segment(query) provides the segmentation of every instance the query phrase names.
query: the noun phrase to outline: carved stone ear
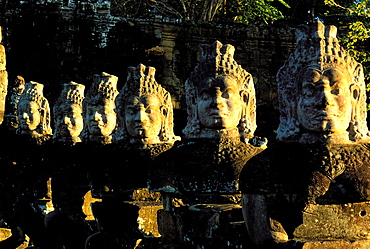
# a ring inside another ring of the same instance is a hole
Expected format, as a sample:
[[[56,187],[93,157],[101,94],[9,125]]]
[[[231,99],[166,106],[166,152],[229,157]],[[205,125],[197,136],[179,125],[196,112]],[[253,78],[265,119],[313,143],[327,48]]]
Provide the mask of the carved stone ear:
[[[248,105],[250,100],[249,97],[249,96],[248,92],[247,92],[243,90],[239,92],[241,93],[240,94],[242,101]]]
[[[164,117],[166,117],[168,112],[167,108],[163,106],[161,106],[160,109],[161,112]]]
[[[359,86],[357,85],[353,85],[350,87],[350,91],[354,101],[359,101],[359,99],[361,95],[361,90]]]

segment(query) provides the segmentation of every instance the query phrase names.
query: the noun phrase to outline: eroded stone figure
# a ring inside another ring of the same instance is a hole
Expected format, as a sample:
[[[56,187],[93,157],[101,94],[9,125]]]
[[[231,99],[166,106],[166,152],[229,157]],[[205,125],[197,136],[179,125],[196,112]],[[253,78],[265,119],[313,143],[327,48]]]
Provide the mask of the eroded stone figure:
[[[21,76],[17,76],[12,87],[10,96],[8,98],[8,104],[6,108],[6,114],[5,116],[6,120],[6,124],[9,129],[14,130],[18,128],[18,117],[17,113],[18,105],[20,98],[20,97],[25,89],[25,81],[23,77]]]
[[[115,100],[118,94],[117,85],[118,77],[103,72],[99,75],[94,75],[93,83],[86,95],[85,106],[85,121],[84,136],[87,141],[93,141],[104,144],[108,144],[112,142],[112,134],[116,128],[116,123]]]
[[[85,86],[74,82],[64,84],[64,89],[63,89],[58,99],[53,108],[54,112],[54,122],[55,126],[54,133],[54,139],[60,142],[62,142],[74,144],[78,142],[81,142],[80,135],[83,129],[83,108],[82,104],[84,99],[84,92]]]
[[[320,22],[315,22],[313,25],[297,27],[297,46],[294,52],[280,69],[277,75],[280,110],[280,123],[277,133],[277,143],[248,162],[244,168],[240,178],[240,186],[243,192],[243,208],[245,219],[249,233],[255,244],[262,246],[271,246],[285,243],[287,247],[296,244],[306,244],[312,248],[320,248],[326,246],[333,248],[368,248],[370,244],[367,240],[357,241],[366,238],[370,227],[367,223],[370,219],[367,214],[369,209],[366,203],[370,198],[369,163],[369,133],[366,123],[366,94],[362,65],[357,62],[340,46],[336,36],[336,26],[325,26]]]
[[[155,81],[155,68],[140,64],[136,67],[129,67],[127,80],[116,100],[118,127],[114,139],[114,143],[106,146],[106,156],[110,157],[105,159],[102,167],[96,167],[94,171],[90,169],[90,177],[92,181],[92,193],[94,197],[102,198],[102,202],[93,204],[93,212],[102,229],[100,233],[93,236],[87,241],[88,249],[98,245],[106,248],[122,248],[126,243],[134,248],[144,237],[159,237],[156,218],[156,211],[162,208],[159,193],[149,193],[147,188],[148,174],[153,161],[158,155],[171,148],[176,140],[181,139],[173,134],[173,110],[170,93]],[[144,239],[141,244],[146,244]]]
[[[23,93],[20,98],[18,106],[18,120],[19,122],[18,133],[22,135],[26,135],[30,137],[39,141],[39,143],[50,139],[52,135],[52,130],[50,124],[51,119],[50,114],[50,110],[49,103],[43,95],[43,89],[44,85],[36,82],[31,81],[25,85],[25,89]]]
[[[6,57],[5,48],[2,44],[2,33],[1,31],[2,27],[0,27],[0,112],[0,124],[3,122],[4,118],[5,108],[5,104],[7,92],[8,84],[8,74],[6,70]]]
[[[83,212],[82,208],[85,194],[89,191],[89,183],[87,177],[87,171],[83,166],[84,155],[93,152],[81,143],[80,135],[83,129],[83,106],[85,86],[72,81],[64,84],[61,93],[54,106],[53,111],[54,123],[55,127],[53,141],[46,149],[48,154],[47,163],[52,167],[51,174],[51,183],[53,207],[53,211],[48,213],[45,217],[45,224],[48,232],[57,238],[60,245],[67,249],[78,248],[83,248],[86,239],[91,234],[91,230],[85,220],[86,216]]]
[[[51,174],[51,168],[47,165],[48,152],[48,148],[51,142],[52,135],[50,111],[49,103],[43,94],[44,85],[36,82],[31,81],[25,84],[25,88],[19,100],[17,110],[19,126],[18,124],[17,134],[14,134],[9,144],[10,156],[13,163],[12,187],[16,198],[13,205],[14,218],[18,225],[30,238],[35,246],[41,248],[60,248],[54,237],[47,231],[44,222],[44,213],[46,205],[50,202],[51,196],[48,190],[48,184]]]
[[[205,231],[201,229],[197,232],[185,235],[192,225],[205,228],[216,224],[209,220],[209,225],[201,224],[205,217],[198,216],[209,212],[213,214],[219,212],[219,216],[226,215],[224,209],[240,212],[240,194],[237,184],[239,173],[247,160],[264,149],[266,140],[253,137],[256,128],[255,111],[255,94],[252,76],[233,59],[235,47],[228,44],[224,45],[217,41],[212,44],[202,45],[202,58],[185,84],[186,90],[188,121],[184,130],[185,140],[167,152],[160,155],[156,161],[158,165],[151,177],[152,188],[162,191],[163,195],[172,197],[163,201],[167,211],[161,213],[162,225],[170,220],[182,216],[175,210],[182,210],[171,207],[172,198],[180,196],[184,205],[191,205],[188,212],[200,209],[205,211],[194,212],[194,217],[183,223],[179,237],[190,236],[190,244],[201,246],[216,246],[219,242],[216,235],[204,235]],[[173,233],[163,225],[162,236],[174,238]],[[198,244],[205,237],[208,244]]]

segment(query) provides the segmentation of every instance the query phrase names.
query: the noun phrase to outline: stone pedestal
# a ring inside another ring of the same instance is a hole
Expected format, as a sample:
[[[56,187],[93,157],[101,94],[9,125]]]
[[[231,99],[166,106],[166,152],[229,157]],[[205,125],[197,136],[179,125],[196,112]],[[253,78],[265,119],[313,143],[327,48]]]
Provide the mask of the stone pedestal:
[[[165,240],[164,244],[173,245],[173,248],[241,248],[249,243],[248,239],[245,235],[246,229],[243,219],[240,205],[232,204],[198,204],[194,205],[174,208],[172,211],[168,210],[160,210],[158,213],[159,230]]]

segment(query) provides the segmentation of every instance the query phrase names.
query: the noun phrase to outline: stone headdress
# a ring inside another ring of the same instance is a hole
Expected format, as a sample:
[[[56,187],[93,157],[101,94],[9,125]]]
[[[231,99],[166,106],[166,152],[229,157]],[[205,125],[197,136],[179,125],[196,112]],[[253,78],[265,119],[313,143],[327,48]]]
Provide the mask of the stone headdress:
[[[53,109],[54,113],[54,117],[55,131],[54,137],[58,137],[59,133],[57,119],[58,112],[65,106],[77,105],[81,108],[81,112],[82,114],[84,95],[85,86],[72,81],[64,84],[64,87],[60,95],[55,104]]]
[[[118,94],[117,87],[117,85],[118,77],[104,72],[103,71],[100,75],[98,74],[93,75],[93,83],[86,95],[86,98],[87,104],[103,104],[108,101],[112,101],[114,102]]]
[[[44,85],[36,82],[31,81],[25,85],[25,89],[20,98],[18,105],[22,105],[22,103],[36,102],[37,103],[39,107],[38,109],[40,113],[41,117],[40,123],[36,130],[37,133],[42,136],[45,135],[52,135],[52,131],[50,123],[51,123],[50,110],[49,104],[48,100],[44,97],[43,92]],[[20,128],[18,128],[18,131],[20,131]]]
[[[217,41],[212,44],[204,44],[201,46],[202,50],[202,55],[199,63],[185,83],[187,109],[188,117],[187,125],[183,131],[183,132],[187,138],[198,138],[201,132],[201,128],[199,118],[197,112],[197,99],[199,96],[201,90],[209,87],[206,82],[206,78],[214,78],[220,76],[229,76],[234,78],[240,88],[239,90],[240,96],[245,103],[243,107],[242,117],[239,123],[238,128],[240,135],[243,140],[248,141],[253,135],[256,128],[256,116],[255,93],[252,75],[240,66],[234,59],[235,47],[229,44],[223,45],[221,42]]]
[[[350,81],[349,83],[353,98],[351,102],[352,106],[352,110],[351,119],[348,130],[349,134],[349,140],[356,141],[368,139],[368,129],[366,123],[366,89],[365,85],[362,65],[354,60],[340,45],[336,37],[337,31],[336,26],[329,26],[325,27],[319,20],[310,26],[302,25],[297,27],[296,32],[297,45],[295,50],[280,69],[277,74],[280,111],[280,123],[277,134],[277,139],[281,141],[299,141],[301,134],[300,125],[298,121],[297,112],[297,106],[299,94],[299,86],[300,78],[304,69],[309,68],[316,68],[323,70],[335,67],[341,69],[343,73],[347,74]]]
[[[173,128],[173,108],[170,93],[155,81],[155,67],[147,67],[140,63],[137,67],[128,67],[128,76],[125,84],[116,100],[117,111],[118,115],[119,129],[117,133],[117,141],[124,141],[130,138],[126,128],[124,115],[127,101],[131,96],[156,96],[160,103],[160,109],[163,116],[161,123],[161,130],[159,135],[159,140],[164,143],[173,143],[181,138],[174,135]]]

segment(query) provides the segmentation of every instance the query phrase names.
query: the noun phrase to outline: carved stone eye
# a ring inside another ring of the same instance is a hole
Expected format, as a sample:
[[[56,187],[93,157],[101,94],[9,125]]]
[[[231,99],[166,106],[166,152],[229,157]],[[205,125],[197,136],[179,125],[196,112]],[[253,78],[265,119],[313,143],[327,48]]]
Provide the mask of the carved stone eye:
[[[230,96],[229,92],[223,92],[222,97],[226,99],[228,99]]]
[[[339,88],[335,89],[334,89],[330,92],[335,95],[339,95],[340,93],[341,92]]]

